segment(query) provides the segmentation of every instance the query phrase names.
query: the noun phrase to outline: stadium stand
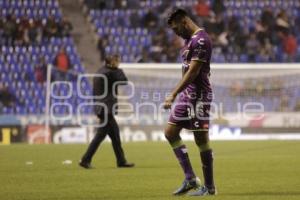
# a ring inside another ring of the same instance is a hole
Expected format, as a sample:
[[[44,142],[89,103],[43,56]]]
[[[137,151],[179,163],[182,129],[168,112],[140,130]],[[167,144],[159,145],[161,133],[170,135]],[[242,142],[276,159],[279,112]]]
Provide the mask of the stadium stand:
[[[65,74],[64,79],[70,81],[70,84],[55,84],[53,88],[53,92],[51,100],[52,104],[58,103],[63,105],[54,107],[53,111],[55,115],[65,115],[71,112],[75,113],[77,105],[85,100],[77,96],[77,75],[84,72],[84,67],[81,62],[72,38],[70,34],[72,27],[68,22],[64,20],[57,0],[34,0],[36,1],[27,0],[19,1],[13,0],[11,1],[0,1],[1,15],[0,37],[1,45],[0,68],[0,81],[18,100],[14,106],[3,106],[2,110],[2,114],[8,114],[27,115],[33,114],[37,115],[45,113],[46,83],[46,73],[48,64],[53,64],[56,56],[61,48],[64,48],[70,63],[70,68],[66,71],[60,71],[55,66],[52,72],[52,79],[59,80],[60,75]],[[82,91],[87,93],[91,92],[91,87],[87,80],[81,80]],[[91,109],[85,108],[84,113],[90,113]],[[72,110],[64,104],[65,103],[72,105]],[[71,93],[70,98],[61,98],[67,95]]]
[[[94,27],[102,44],[104,39],[109,45],[105,47],[100,46],[100,50],[107,53],[118,52],[122,54],[124,62],[178,62],[179,60],[176,53],[179,48],[173,44],[176,38],[166,29],[165,18],[169,10],[173,7],[185,7],[198,22],[204,26],[209,33],[215,46],[212,61],[216,63],[233,62],[300,62],[300,47],[297,45],[300,41],[299,30],[300,14],[300,2],[296,0],[265,0],[261,1],[257,0],[250,1],[244,0],[227,0],[221,1],[217,0],[203,1],[186,0],[182,1],[144,0],[143,1],[129,0],[105,2],[106,1],[84,0],[89,10],[89,18]]]

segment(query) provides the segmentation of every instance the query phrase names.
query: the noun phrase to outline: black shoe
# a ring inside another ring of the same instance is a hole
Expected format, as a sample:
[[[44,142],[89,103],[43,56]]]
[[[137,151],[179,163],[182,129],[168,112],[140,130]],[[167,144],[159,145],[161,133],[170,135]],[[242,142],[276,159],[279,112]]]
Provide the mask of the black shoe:
[[[87,162],[80,161],[79,163],[79,167],[80,166],[86,169],[92,169],[91,163]]]
[[[133,163],[121,163],[123,164],[118,164],[117,167],[122,168],[130,168],[135,166],[135,164]]]

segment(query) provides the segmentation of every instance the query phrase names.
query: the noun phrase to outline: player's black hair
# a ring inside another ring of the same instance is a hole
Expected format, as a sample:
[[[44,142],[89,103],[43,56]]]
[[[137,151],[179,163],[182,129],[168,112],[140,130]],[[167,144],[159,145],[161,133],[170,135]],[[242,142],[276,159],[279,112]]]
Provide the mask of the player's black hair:
[[[184,18],[184,17],[188,16],[187,12],[184,9],[178,8],[174,9],[169,15],[167,20],[167,24],[170,25],[172,25],[170,24],[174,21],[177,21]]]

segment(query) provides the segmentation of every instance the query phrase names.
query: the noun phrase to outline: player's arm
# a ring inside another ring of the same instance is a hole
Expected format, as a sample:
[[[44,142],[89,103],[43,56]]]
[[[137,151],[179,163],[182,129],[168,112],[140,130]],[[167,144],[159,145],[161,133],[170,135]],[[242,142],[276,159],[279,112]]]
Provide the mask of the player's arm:
[[[188,85],[193,82],[199,73],[201,69],[202,65],[202,62],[198,60],[192,60],[190,64],[189,69],[184,75],[180,82],[177,85],[171,93],[171,95],[167,97],[164,103],[164,108],[166,109],[170,108],[178,93],[179,93]]]

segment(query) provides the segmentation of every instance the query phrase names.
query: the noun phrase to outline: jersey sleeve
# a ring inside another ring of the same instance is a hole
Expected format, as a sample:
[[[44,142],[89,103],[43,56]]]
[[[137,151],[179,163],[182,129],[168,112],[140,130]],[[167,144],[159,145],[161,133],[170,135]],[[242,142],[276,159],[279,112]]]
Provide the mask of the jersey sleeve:
[[[191,60],[193,60],[207,63],[209,59],[209,52],[207,48],[208,47],[207,43],[210,42],[206,39],[208,38],[201,37],[199,38],[195,38],[191,45],[191,53],[192,51]]]

